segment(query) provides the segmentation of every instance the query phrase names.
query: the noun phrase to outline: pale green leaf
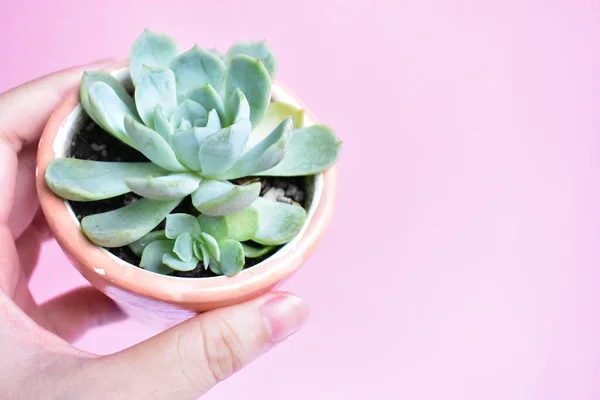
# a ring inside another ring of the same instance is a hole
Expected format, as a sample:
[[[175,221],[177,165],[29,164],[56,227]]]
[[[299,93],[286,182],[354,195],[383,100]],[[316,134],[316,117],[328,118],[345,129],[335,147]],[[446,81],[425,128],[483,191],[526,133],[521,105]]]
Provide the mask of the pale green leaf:
[[[259,197],[252,206],[258,213],[258,230],[252,240],[260,244],[267,245],[280,245],[288,242],[298,234],[302,227],[306,218],[307,212],[301,207],[296,205],[283,203],[270,200]]]
[[[197,219],[202,231],[209,234],[217,239],[222,239],[227,238],[228,228],[226,223],[223,217],[214,217],[204,214],[200,214]]]
[[[201,171],[201,164],[198,156],[201,143],[208,137],[217,132],[220,129],[211,124],[211,126],[201,127],[196,127],[185,130],[179,130],[172,136],[171,145],[179,161],[193,171]],[[209,122],[210,120],[210,114],[209,112]]]
[[[175,239],[181,234],[186,232],[192,234],[192,235],[199,234],[202,232],[197,218],[191,215],[183,213],[175,213],[167,216],[166,221],[165,228],[165,232],[166,236],[170,239]]]
[[[275,246],[260,246],[262,247],[252,246],[245,243],[241,243],[244,250],[245,257],[248,258],[258,258],[264,256],[275,248]]]
[[[194,256],[193,251],[193,246],[192,235],[188,232],[184,232],[179,235],[175,241],[175,245],[174,246],[173,251],[182,261],[186,262],[190,262]]]
[[[209,267],[211,258],[208,250],[204,244],[199,245],[201,256],[202,257],[198,256],[197,257],[202,260],[205,269],[206,271]]]
[[[188,121],[193,126],[203,126],[207,123],[208,114],[204,106],[194,101],[186,99],[177,106],[177,108],[170,118],[170,123],[175,129],[179,128],[182,121]]]
[[[226,181],[218,181],[204,180],[192,195],[192,202],[195,208],[205,215],[216,216],[226,215],[240,210],[250,205],[259,196],[261,186],[259,182],[241,186],[234,185]]]
[[[147,29],[135,40],[130,51],[130,73],[133,83],[137,86],[144,65],[152,67],[167,67],[169,64],[180,52],[177,45],[173,39],[166,35],[156,33]]]
[[[196,44],[193,48],[173,59],[169,67],[174,71],[177,83],[178,98],[181,100],[188,98],[187,93],[192,90],[208,84],[212,86],[218,93],[223,93],[226,66],[221,59],[208,51],[201,49]]]
[[[152,178],[153,177],[143,177],[127,178],[125,182],[128,188],[133,192],[143,197],[160,200],[180,199],[194,192],[198,187],[202,179],[198,176],[192,173],[174,173],[174,174]]]
[[[332,130],[325,126],[321,125],[315,125],[303,128],[292,131],[291,137],[286,147],[286,153],[282,160],[274,167],[266,171],[255,174],[265,176],[301,176],[312,175],[324,172],[334,165],[337,161],[340,155],[342,142],[337,138]]]
[[[201,260],[203,259],[203,257],[201,249],[201,243],[195,240],[193,240],[192,247],[193,253],[195,257]]]
[[[278,164],[284,157],[286,153],[286,147],[290,139],[293,126],[290,116],[288,117],[268,136],[252,148],[243,154],[239,160],[234,165],[224,176],[228,179],[234,179],[255,174],[272,168]]]
[[[45,180],[51,190],[64,199],[76,201],[92,201],[112,198],[130,192],[125,180],[130,178],[155,177],[165,175],[169,172],[151,163],[145,162],[128,163],[124,162],[110,162],[86,160],[71,158],[55,158],[50,161],[45,172]]]
[[[83,73],[83,77],[80,86],[80,101],[85,111],[90,115],[90,110],[89,87],[96,82],[103,82],[110,86],[114,92],[127,107],[135,115],[136,109],[135,101],[125,88],[114,76],[107,72],[99,70],[101,71],[87,71]]]
[[[221,256],[220,261],[211,260],[211,263],[215,262],[218,266],[217,268],[224,276],[233,276],[239,273],[243,269],[245,262],[244,251],[240,242],[230,239],[226,239],[218,242]]]
[[[223,101],[221,97],[213,87],[209,83],[202,86],[194,89],[193,89],[187,93],[186,97],[202,105],[208,112],[215,110],[222,121],[226,121],[226,116]],[[219,121],[219,129],[222,127]]]
[[[88,113],[93,120],[105,130],[124,143],[136,148],[132,141],[128,136],[124,124],[124,119],[127,117],[137,120],[137,113],[129,108],[121,99],[109,85],[101,81],[97,81],[90,85],[88,91],[89,108]]]
[[[146,270],[160,274],[167,275],[173,274],[173,269],[172,269],[163,263],[163,256],[170,253],[173,249],[174,243],[172,240],[156,240],[148,244],[143,250],[140,263],[140,267]]]
[[[221,271],[220,270],[220,266],[216,260],[211,259],[209,263],[209,267],[212,272],[217,275],[223,275]]]
[[[199,148],[200,146],[193,128],[186,130],[180,130],[174,133],[171,140],[171,146],[178,160],[188,168],[194,171],[201,171],[201,165],[198,156]]]
[[[248,140],[247,148],[252,148],[275,130],[285,119],[290,118],[292,119],[294,129],[298,129],[304,127],[304,110],[282,102],[271,102],[264,117],[258,125],[253,127],[252,131]]]
[[[247,41],[239,41],[229,48],[227,52],[224,56],[224,61],[226,65],[229,65],[234,57],[244,54],[256,59],[258,59],[264,64],[272,79],[276,77],[277,67],[276,58],[264,41],[254,40],[249,40]]]
[[[221,129],[222,127],[220,120],[219,114],[218,114],[217,110],[213,109],[213,110],[209,111],[208,118],[206,125],[206,129],[211,129],[215,132]]]
[[[165,141],[170,142],[171,138],[173,134],[174,130],[170,123],[164,114],[162,108],[159,103],[156,107],[154,114],[154,130],[160,134],[165,140]]]
[[[198,264],[199,260],[194,256],[188,261],[183,261],[177,257],[174,253],[165,253],[162,258],[163,263],[172,269],[185,272],[194,270]]]
[[[125,126],[129,136],[135,144],[137,149],[155,164],[170,171],[177,172],[187,171],[187,168],[179,162],[172,149],[162,136],[155,131],[132,119],[126,116]]]
[[[242,91],[239,88],[235,90],[234,98],[231,102],[231,106],[230,110],[232,123],[238,123],[242,121],[250,121],[250,106],[247,99]]]
[[[227,238],[234,239],[240,241],[246,241],[252,239],[257,234],[259,227],[259,222],[258,211],[253,207],[246,207],[246,208],[224,216],[217,217],[223,219],[225,225],[227,230]]]
[[[210,256],[211,257],[215,259],[216,261],[220,261],[220,249],[218,245],[217,240],[211,235],[205,232],[204,231],[201,235],[201,236],[203,240],[203,244],[207,250]]]
[[[177,108],[176,86],[174,73],[170,69],[160,68],[152,68],[144,66],[145,70],[136,87],[134,96],[138,113],[147,126],[154,129],[154,115],[157,104],[161,106],[162,111],[166,117],[170,116]]]
[[[202,175],[211,178],[217,178],[231,168],[242,153],[245,146],[245,139],[250,131],[235,125],[231,125],[230,127],[224,128],[205,139],[200,146],[198,156],[201,165]]]
[[[100,246],[107,247],[120,247],[135,242],[153,230],[181,201],[177,200],[164,201],[142,198],[124,207],[117,209],[84,217],[81,222],[81,226],[84,233],[92,242]]]
[[[268,72],[262,62],[256,59],[246,55],[239,55],[232,58],[228,67],[227,74],[225,94],[225,102],[229,120],[234,120],[237,103],[237,90],[240,89],[246,97],[250,107],[250,121],[252,126],[257,126],[262,119],[268,108],[271,97],[271,79]]]
[[[163,229],[158,231],[153,231],[147,234],[138,240],[134,242],[129,244],[128,246],[132,251],[135,255],[140,256],[142,255],[143,251],[147,245],[155,241],[162,240],[166,240],[167,238]]]
[[[251,128],[248,120],[241,120],[217,132],[208,137],[201,143],[198,156],[202,167],[202,174],[207,177],[217,177],[230,169],[241,155],[243,153]]]
[[[204,214],[199,214],[198,219],[202,231],[210,234],[218,240],[226,238],[234,239],[240,241],[244,241],[252,239],[256,234],[258,230],[258,211],[253,207],[247,207],[241,210],[224,216],[214,217]]]

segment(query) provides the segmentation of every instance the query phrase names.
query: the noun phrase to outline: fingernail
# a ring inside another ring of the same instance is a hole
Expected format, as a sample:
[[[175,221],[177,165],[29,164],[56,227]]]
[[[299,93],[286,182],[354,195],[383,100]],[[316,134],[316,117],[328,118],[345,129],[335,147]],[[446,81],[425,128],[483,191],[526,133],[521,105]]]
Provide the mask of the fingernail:
[[[289,294],[282,294],[264,303],[261,307],[261,311],[269,329],[271,342],[275,343],[280,342],[299,330],[303,325],[307,319],[310,313],[309,307],[303,300],[296,296]]]

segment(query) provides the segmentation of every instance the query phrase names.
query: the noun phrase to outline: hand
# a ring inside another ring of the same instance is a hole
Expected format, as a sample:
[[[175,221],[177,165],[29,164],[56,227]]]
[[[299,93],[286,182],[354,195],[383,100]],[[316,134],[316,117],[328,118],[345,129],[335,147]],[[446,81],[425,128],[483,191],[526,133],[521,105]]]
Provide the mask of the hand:
[[[49,236],[49,230],[40,212],[35,187],[35,164],[37,142],[48,117],[66,92],[79,83],[83,70],[106,68],[113,61],[104,61],[84,67],[73,68],[40,78],[0,95],[0,242],[0,391],[3,399],[167,399],[172,400],[195,399],[297,330],[308,316],[308,307],[298,298],[288,293],[274,292],[244,304],[201,314],[148,340],[116,354],[101,357],[78,350],[69,344],[90,327],[123,318],[118,308],[105,296],[89,286],[63,295],[45,304],[36,304],[28,288],[28,282],[37,259],[40,243]]]

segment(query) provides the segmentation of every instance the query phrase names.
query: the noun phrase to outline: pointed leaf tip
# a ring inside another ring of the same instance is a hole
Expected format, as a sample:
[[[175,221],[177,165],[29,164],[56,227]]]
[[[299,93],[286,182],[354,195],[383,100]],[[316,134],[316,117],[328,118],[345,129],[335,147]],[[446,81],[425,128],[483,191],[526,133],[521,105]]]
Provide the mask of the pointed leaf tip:
[[[167,67],[171,61],[180,53],[177,45],[173,39],[169,36],[146,29],[135,39],[130,51],[130,73],[133,82],[136,87],[142,74],[142,69],[144,65],[155,67]]]
[[[314,125],[307,127],[293,130],[289,142],[286,147],[286,153],[282,160],[275,166],[268,170],[254,174],[264,176],[301,176],[318,174],[323,172],[330,168],[336,163],[340,156],[342,143],[335,135],[331,129],[323,125]]]
[[[232,58],[228,66],[226,82],[225,97],[226,106],[229,110],[228,115],[231,120],[235,117],[236,104],[238,101],[237,89],[241,90],[245,96],[250,106],[250,121],[252,126],[257,126],[264,116],[268,108],[271,97],[271,80],[269,73],[261,62],[257,62],[255,58],[242,54]]]

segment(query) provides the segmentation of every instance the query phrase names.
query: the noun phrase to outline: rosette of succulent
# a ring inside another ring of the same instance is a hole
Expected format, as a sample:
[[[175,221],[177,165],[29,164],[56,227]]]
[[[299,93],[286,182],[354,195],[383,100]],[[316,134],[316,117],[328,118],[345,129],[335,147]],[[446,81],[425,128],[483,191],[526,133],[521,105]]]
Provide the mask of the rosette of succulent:
[[[303,226],[308,212],[299,202],[276,191],[265,191],[264,183],[269,179],[285,180],[322,173],[335,164],[340,154],[341,142],[330,128],[320,124],[303,126],[303,110],[272,99],[273,82],[276,72],[276,59],[264,41],[246,41],[235,43],[223,54],[196,46],[183,53],[170,36],[146,30],[136,39],[131,49],[129,67],[133,90],[129,90],[109,72],[85,72],[80,85],[80,103],[87,114],[104,132],[140,154],[143,160],[134,162],[84,159],[69,156],[52,159],[45,173],[46,183],[55,194],[66,200],[79,203],[98,202],[130,193],[134,200],[115,209],[84,216],[81,220],[81,231],[92,243],[108,249],[126,247],[139,259],[139,267],[166,275],[200,269],[208,270],[217,275],[233,276],[243,269],[248,258],[263,257],[294,238]]]

